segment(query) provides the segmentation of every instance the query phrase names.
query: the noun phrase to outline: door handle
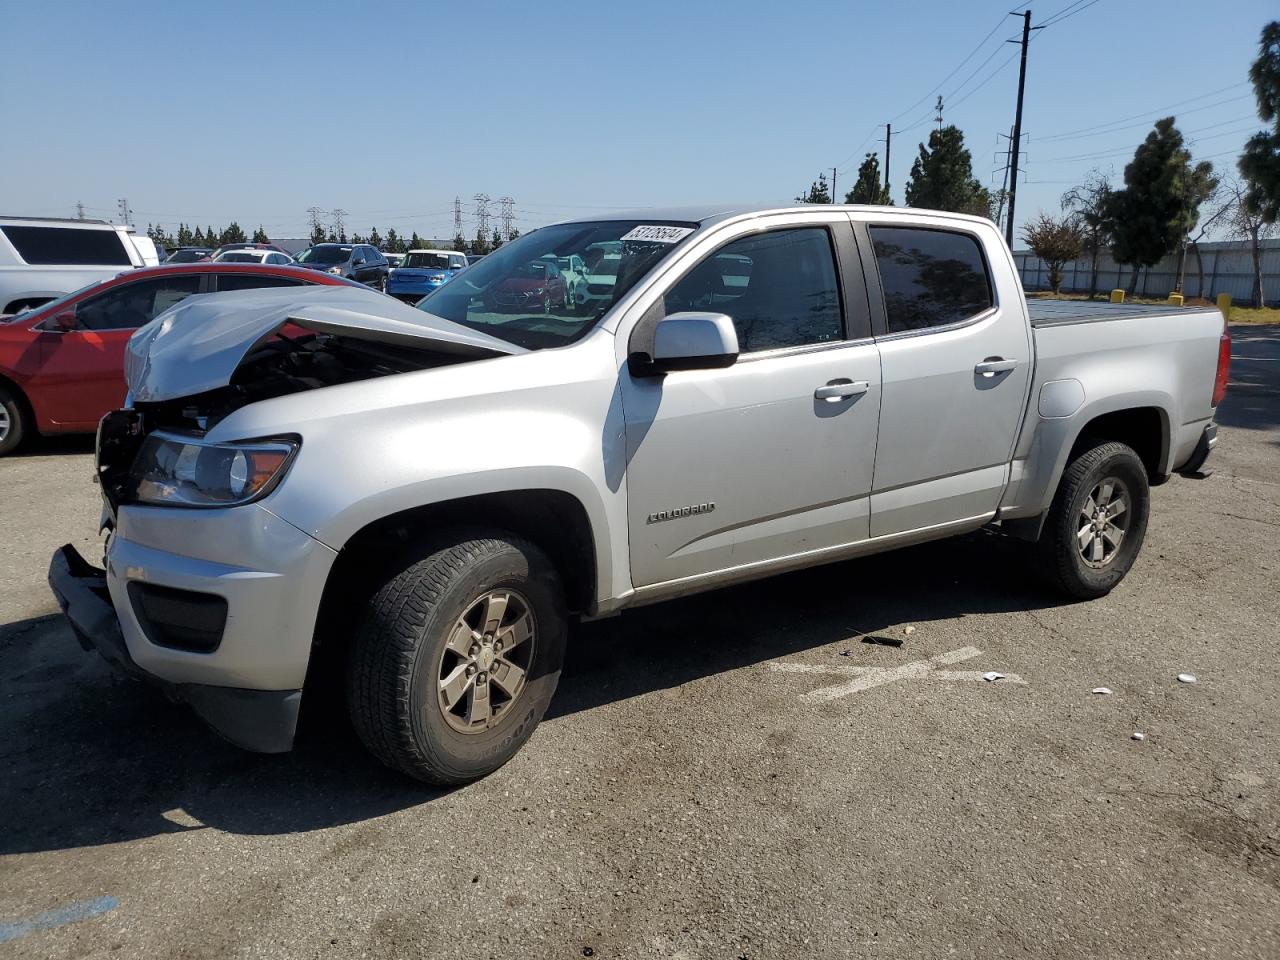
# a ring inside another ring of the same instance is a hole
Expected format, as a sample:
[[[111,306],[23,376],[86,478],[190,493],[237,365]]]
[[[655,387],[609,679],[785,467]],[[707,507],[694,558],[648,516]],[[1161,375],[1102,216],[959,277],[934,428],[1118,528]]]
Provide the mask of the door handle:
[[[816,399],[834,402],[862,395],[869,391],[870,385],[868,381],[834,380],[816,389],[814,395]]]
[[[1012,371],[1017,365],[1017,361],[1013,359],[1005,359],[998,357],[991,357],[975,365],[974,373],[987,378],[993,377],[998,373]]]

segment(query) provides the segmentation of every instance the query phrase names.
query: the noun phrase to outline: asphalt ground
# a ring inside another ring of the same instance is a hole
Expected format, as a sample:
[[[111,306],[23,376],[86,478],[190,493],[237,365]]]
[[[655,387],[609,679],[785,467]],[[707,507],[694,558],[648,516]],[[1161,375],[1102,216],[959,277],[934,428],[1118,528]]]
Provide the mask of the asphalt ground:
[[[43,580],[50,552],[68,540],[95,556],[98,509],[87,440],[47,441],[0,468],[0,957],[750,957],[1280,957],[1280,381],[1280,327],[1237,328],[1233,380],[1211,478],[1157,487],[1145,550],[1129,578],[1106,599],[1066,605],[1037,586],[1016,543],[981,534],[669,603],[575,629],[553,711],[518,757],[488,780],[454,791],[430,791],[380,768],[362,753],[338,710],[311,709],[297,750],[281,757],[249,756],[219,741],[189,713],[82,652],[60,620]]]

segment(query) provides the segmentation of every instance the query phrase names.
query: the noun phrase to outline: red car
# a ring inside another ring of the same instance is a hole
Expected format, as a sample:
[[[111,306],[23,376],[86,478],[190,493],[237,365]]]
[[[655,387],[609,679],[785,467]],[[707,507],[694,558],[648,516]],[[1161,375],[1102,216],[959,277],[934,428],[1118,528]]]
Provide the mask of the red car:
[[[126,342],[136,329],[191,294],[292,285],[349,285],[343,278],[303,268],[235,263],[200,262],[137,269],[82,289],[31,311],[0,319],[0,457],[10,452],[28,435],[94,432],[102,415],[122,405],[126,392],[123,371]]]
[[[549,313],[553,307],[564,309],[568,306],[567,286],[557,264],[549,259],[533,260],[508,278],[484,292],[483,301],[489,310],[497,312],[522,312]]]

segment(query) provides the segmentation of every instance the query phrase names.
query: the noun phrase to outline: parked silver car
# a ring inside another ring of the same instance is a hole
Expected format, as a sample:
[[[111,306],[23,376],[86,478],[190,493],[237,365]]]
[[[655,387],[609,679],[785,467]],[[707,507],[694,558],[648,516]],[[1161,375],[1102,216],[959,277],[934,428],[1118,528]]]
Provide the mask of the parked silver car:
[[[108,532],[105,573],[65,546],[52,560],[50,581],[78,636],[124,669],[164,685],[235,743],[266,752],[290,747],[308,668],[330,656],[345,672],[350,712],[362,740],[385,764],[427,781],[457,784],[489,773],[517,752],[543,716],[558,681],[570,616],[598,617],[668,597],[992,526],[1029,541],[1044,575],[1072,598],[1098,597],[1117,585],[1137,558],[1147,524],[1150,484],[1199,471],[1215,440],[1214,409],[1225,388],[1229,340],[1217,311],[1061,303],[1026,305],[1010,253],[989,220],[880,206],[678,211],[561,224],[526,233],[411,307],[353,288],[240,292],[188,299],[140,330],[129,344],[130,407],[103,420],[97,458]],[[531,312],[493,312],[487,292],[535,283],[529,264],[603,249],[618,252],[610,298],[585,315],[530,293]]]

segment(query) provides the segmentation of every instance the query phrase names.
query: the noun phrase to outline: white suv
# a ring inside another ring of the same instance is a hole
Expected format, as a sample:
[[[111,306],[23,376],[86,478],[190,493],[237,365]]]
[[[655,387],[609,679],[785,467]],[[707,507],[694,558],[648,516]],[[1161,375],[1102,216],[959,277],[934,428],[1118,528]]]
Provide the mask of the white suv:
[[[41,218],[0,217],[0,315],[15,313],[38,306],[95,282],[115,276],[123,269],[144,266],[145,261],[127,227],[99,221]]]

